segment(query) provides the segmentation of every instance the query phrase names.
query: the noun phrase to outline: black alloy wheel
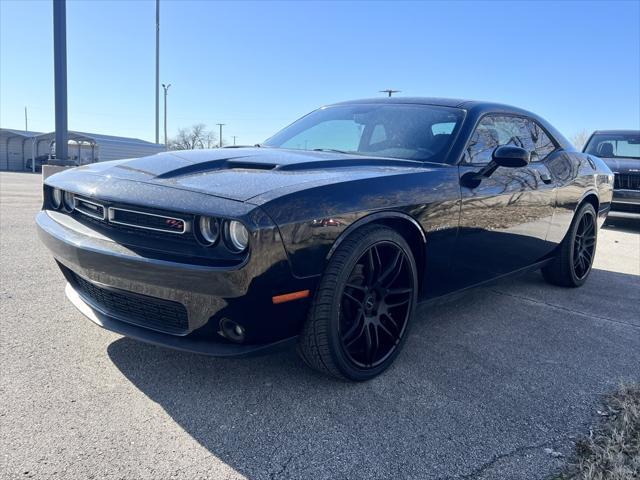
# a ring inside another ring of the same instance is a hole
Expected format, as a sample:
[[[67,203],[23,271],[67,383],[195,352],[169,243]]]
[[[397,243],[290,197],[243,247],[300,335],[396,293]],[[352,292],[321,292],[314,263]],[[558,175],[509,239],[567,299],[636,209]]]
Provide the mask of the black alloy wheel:
[[[358,229],[344,240],[330,259],[312,303],[307,321],[299,338],[298,351],[303,360],[311,367],[324,373],[343,379],[362,381],[375,377],[389,367],[403,346],[415,307],[418,287],[417,269],[411,249],[404,238],[393,229],[380,225],[370,225]]]
[[[369,368],[379,365],[391,355],[397,347],[408,323],[415,286],[409,260],[403,249],[395,243],[383,241],[372,245],[363,253],[352,270],[350,277],[343,290],[339,322],[342,345],[349,359],[358,367]]]
[[[578,287],[584,284],[591,272],[596,251],[597,241],[597,216],[593,205],[589,203],[583,203],[577,211],[568,232],[559,247],[556,256],[546,265],[542,269],[542,273],[546,281],[552,284],[567,287]]]
[[[581,280],[587,276],[590,271],[593,261],[596,243],[596,225],[595,216],[588,211],[579,221],[574,240],[573,257],[573,266],[576,277]]]

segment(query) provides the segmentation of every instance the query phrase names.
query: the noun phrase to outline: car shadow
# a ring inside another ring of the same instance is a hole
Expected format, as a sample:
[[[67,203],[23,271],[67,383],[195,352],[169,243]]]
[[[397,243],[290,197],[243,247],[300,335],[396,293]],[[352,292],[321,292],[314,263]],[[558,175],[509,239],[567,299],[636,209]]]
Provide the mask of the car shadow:
[[[499,461],[521,461],[521,468],[540,469],[527,463],[535,460],[553,468],[555,460],[543,453],[543,447],[569,448],[568,436],[586,431],[599,395],[612,389],[622,379],[638,379],[640,340],[637,326],[627,325],[623,317],[632,313],[636,306],[618,307],[621,298],[638,305],[638,277],[595,269],[589,282],[582,289],[561,289],[546,285],[538,273],[474,290],[444,304],[420,308],[405,349],[388,372],[370,382],[355,384],[329,379],[306,368],[292,350],[257,358],[223,360],[169,350],[122,338],[109,345],[108,354],[121,373],[218,459],[248,478],[452,478],[499,466]],[[602,297],[603,284],[616,293],[592,314],[590,297]],[[608,311],[620,316],[612,319]]]
[[[603,228],[620,231],[628,233],[640,233],[640,219],[624,218],[612,217],[608,217],[603,225]]]

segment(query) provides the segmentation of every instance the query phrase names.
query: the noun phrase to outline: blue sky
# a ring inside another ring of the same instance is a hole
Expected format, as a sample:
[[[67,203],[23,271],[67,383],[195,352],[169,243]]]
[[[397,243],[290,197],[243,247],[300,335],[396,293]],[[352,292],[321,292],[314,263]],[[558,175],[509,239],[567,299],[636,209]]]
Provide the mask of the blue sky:
[[[348,99],[377,96],[380,89],[394,87],[407,96],[438,96],[493,100],[535,110],[569,137],[583,129],[640,128],[640,1],[613,2],[520,2],[222,2],[161,0],[161,82],[172,83],[169,95],[169,136],[179,128],[202,122],[214,129],[217,122],[226,123],[224,138],[236,135],[242,144],[259,142],[293,120],[320,105]],[[155,1],[102,1],[74,0],[67,3],[69,129],[154,139],[154,115]],[[48,131],[54,130],[52,8],[50,0],[28,1],[0,0],[0,127],[24,129],[24,106],[29,107],[29,130]]]

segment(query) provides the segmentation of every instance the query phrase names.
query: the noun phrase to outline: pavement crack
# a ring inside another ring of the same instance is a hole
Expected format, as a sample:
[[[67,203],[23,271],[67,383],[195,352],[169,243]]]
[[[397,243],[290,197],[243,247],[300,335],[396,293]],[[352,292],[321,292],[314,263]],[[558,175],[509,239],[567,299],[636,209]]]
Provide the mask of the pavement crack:
[[[280,467],[279,471],[271,473],[270,476],[271,480],[279,479],[286,475],[288,467],[294,459],[297,459],[302,456],[305,452],[301,452],[292,454],[284,461]]]
[[[527,451],[540,449],[552,445],[556,441],[548,441],[533,445],[527,445],[516,448],[514,450],[501,454],[495,455],[489,460],[478,467],[469,473],[459,476],[460,479],[471,479],[476,477],[492,467],[497,463],[503,460],[520,454]]]
[[[589,318],[596,319],[617,324],[622,325],[636,329],[640,329],[640,326],[606,317],[600,315],[592,314],[568,308],[536,299],[524,296],[493,289],[489,289],[492,293],[513,298],[527,301],[536,304],[544,305],[554,309],[569,313],[580,315]]]

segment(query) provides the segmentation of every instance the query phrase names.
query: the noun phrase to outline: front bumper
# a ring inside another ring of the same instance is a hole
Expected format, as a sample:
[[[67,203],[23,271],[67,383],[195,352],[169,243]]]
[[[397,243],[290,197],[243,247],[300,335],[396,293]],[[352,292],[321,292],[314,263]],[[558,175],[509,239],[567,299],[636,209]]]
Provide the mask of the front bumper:
[[[128,337],[137,340],[152,344],[192,353],[208,355],[218,357],[242,357],[263,354],[286,348],[294,344],[297,338],[296,336],[264,344],[239,344],[217,340],[205,335],[172,336],[130,324],[112,317],[87,302],[73,287],[71,283],[67,283],[65,293],[70,302],[83,314],[96,325],[108,330]]]
[[[640,190],[615,189],[613,195],[611,210],[608,216],[622,218],[629,218],[640,219]]]
[[[269,350],[287,343],[296,336],[302,324],[308,303],[308,298],[276,306],[271,301],[272,296],[297,290],[314,288],[314,280],[293,278],[277,229],[268,231],[266,235],[257,235],[250,256],[244,264],[232,267],[219,267],[158,259],[114,242],[100,233],[64,214],[43,210],[36,217],[39,237],[52,253],[69,282],[66,288],[67,296],[75,306],[93,322],[109,330],[147,342],[193,352],[219,356],[238,356]],[[183,332],[172,334],[146,327],[110,310],[86,295],[74,280],[77,276],[97,286],[184,305],[188,324]],[[228,318],[242,325],[247,333],[243,344],[232,343],[219,334],[219,323],[222,318]]]

